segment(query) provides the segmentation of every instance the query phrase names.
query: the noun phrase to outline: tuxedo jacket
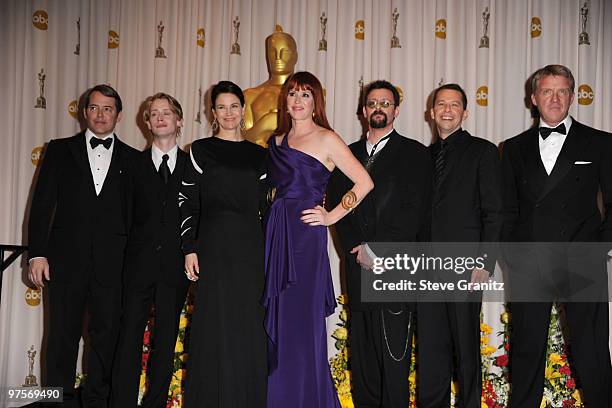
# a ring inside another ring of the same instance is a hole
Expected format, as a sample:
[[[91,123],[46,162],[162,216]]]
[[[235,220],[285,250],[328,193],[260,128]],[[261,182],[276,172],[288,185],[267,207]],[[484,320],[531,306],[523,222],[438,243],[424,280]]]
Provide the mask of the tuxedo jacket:
[[[166,184],[158,173],[152,160],[150,148],[139,154],[132,176],[132,189],[133,193],[131,213],[131,222],[126,249],[124,269],[124,281],[127,286],[147,286],[160,280],[171,286],[186,285],[188,281],[184,273],[184,258],[181,248],[180,222],[178,202],[178,195],[189,155],[179,148],[175,167]]]
[[[612,223],[609,215],[612,210],[612,134],[594,129],[573,120],[565,141],[551,174],[547,175],[540,156],[539,145],[539,133],[537,128],[530,129],[504,142],[502,160],[503,178],[504,222],[502,236],[505,241],[548,242],[575,242],[612,241]],[[604,212],[607,216],[602,217],[598,207],[598,192],[602,193]]]
[[[119,140],[115,134],[112,158],[100,195],[96,195],[85,143],[85,131],[72,137],[50,141],[45,153],[34,192],[28,225],[29,257],[46,257],[50,265],[51,278],[55,281],[66,282],[76,279],[87,279],[91,271],[102,285],[120,285],[124,249],[127,238],[127,227],[130,223],[128,210],[130,195],[128,177],[137,151]]]
[[[486,269],[493,274],[496,258],[495,245],[486,244],[499,242],[503,222],[502,215],[503,208],[501,188],[501,167],[498,149],[489,141],[472,136],[466,130],[460,130],[451,136],[452,140],[447,147],[447,163],[438,187],[433,195],[432,210],[431,240],[435,242],[482,242],[476,250],[478,256],[487,253]],[[439,147],[439,141],[429,147],[433,162]]]
[[[344,255],[347,259],[347,289],[349,305],[354,309],[377,307],[377,305],[366,305],[361,302],[361,271],[355,260],[355,255],[349,253],[352,248],[362,243],[428,241],[430,236],[431,184],[431,160],[427,148],[418,142],[401,136],[394,130],[385,146],[378,154],[369,172],[374,184],[374,188],[355,209],[336,224],[336,229]],[[343,195],[352,188],[353,184],[341,171],[335,170],[331,176],[328,192],[328,203],[332,209],[341,201]],[[365,163],[368,157],[365,138],[348,146],[353,154],[360,162]]]

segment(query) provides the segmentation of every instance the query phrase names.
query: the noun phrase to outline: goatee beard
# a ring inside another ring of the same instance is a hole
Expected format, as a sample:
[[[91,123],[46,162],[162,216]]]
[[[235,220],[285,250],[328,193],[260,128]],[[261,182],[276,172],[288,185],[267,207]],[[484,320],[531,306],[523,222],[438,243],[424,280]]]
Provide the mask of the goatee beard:
[[[369,124],[371,128],[376,129],[386,128],[388,120],[386,113],[379,111],[375,111],[370,117]],[[378,120],[374,118],[375,116],[379,114],[383,116],[383,118]]]

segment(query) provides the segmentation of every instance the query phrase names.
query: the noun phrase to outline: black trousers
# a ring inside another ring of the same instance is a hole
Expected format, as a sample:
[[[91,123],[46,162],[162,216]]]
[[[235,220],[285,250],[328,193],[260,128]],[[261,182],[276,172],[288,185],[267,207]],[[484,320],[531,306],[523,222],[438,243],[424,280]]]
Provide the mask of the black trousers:
[[[136,407],[138,398],[142,356],[143,335],[150,313],[152,304],[155,308],[155,321],[152,333],[152,342],[153,348],[148,361],[148,376],[149,382],[147,391],[142,400],[142,407],[166,408],[168,390],[174,367],[174,351],[179,327],[180,315],[185,302],[188,285],[186,280],[185,283],[175,287],[162,282],[152,283],[148,286],[124,288],[123,302],[124,306],[119,341],[116,354],[113,372],[111,408]]]
[[[480,302],[445,302],[441,303],[423,302],[417,305],[418,332],[417,336],[418,346],[418,388],[417,395],[419,408],[448,408],[450,404],[450,388],[454,367],[458,375],[459,388],[457,408],[480,408],[482,387],[481,375],[480,342]]]
[[[608,333],[609,315],[607,303],[565,303],[567,323],[570,331],[570,340],[571,354],[579,387],[583,389],[583,400],[587,408],[610,408],[611,376],[611,365],[608,344]],[[540,406],[543,392],[548,333],[552,303],[520,303],[516,302],[511,304],[512,325],[510,355],[510,366],[512,378],[510,408],[536,408]]]
[[[410,369],[412,345],[413,321],[413,311],[403,308],[395,307],[364,311],[352,311],[350,319],[350,364],[352,375],[353,401],[356,408],[405,408],[409,406],[409,384],[408,380]]]
[[[80,407],[79,401],[74,387],[79,346],[86,310],[89,316],[87,328],[88,338],[85,346],[87,350],[86,357],[87,377],[81,395],[82,407],[106,407],[111,385],[111,366],[119,330],[121,303],[121,286],[101,286],[91,274],[82,274],[83,278],[74,282],[59,282],[53,278],[48,283],[49,307],[49,321],[45,359],[46,371],[45,387],[64,387],[64,400],[63,407]]]

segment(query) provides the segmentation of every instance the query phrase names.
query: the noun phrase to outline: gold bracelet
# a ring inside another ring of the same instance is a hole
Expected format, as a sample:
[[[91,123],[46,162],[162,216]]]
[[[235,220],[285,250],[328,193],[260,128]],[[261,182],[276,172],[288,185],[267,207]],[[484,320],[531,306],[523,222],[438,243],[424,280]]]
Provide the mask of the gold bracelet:
[[[354,208],[357,204],[357,197],[355,193],[351,190],[349,190],[342,198],[341,203],[342,207],[346,210],[349,211]]]

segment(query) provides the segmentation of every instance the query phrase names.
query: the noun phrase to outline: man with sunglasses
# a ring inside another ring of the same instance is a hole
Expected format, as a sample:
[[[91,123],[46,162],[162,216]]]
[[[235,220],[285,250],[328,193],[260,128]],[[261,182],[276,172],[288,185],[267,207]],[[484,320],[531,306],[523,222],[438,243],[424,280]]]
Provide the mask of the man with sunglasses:
[[[411,358],[411,340],[413,331],[414,303],[375,303],[363,302],[361,298],[361,275],[373,267],[374,252],[367,243],[375,243],[427,241],[429,237],[429,223],[431,184],[431,161],[426,147],[415,141],[402,136],[392,126],[399,113],[400,96],[396,88],[390,82],[379,80],[369,84],[364,91],[363,114],[368,123],[367,138],[349,145],[351,150],[357,159],[361,161],[373,179],[375,187],[353,212],[336,224],[345,260],[349,308],[351,312],[350,323],[350,340],[353,401],[356,407],[409,407],[409,387],[408,380]],[[352,187],[351,182],[341,172],[335,171],[330,181],[328,201],[333,206],[340,202],[342,195]]]

